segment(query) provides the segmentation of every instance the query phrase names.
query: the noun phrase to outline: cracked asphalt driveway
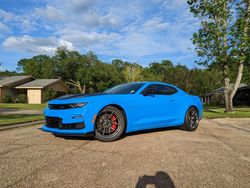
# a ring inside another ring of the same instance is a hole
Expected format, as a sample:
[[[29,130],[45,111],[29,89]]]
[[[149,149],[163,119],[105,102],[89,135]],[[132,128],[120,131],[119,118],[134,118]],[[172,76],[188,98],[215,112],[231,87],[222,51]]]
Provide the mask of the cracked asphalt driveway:
[[[176,129],[169,129],[144,133],[131,134],[118,141],[110,143],[103,143],[92,139],[82,138],[60,138],[41,131],[38,126],[10,130],[0,132],[0,187],[116,187],[188,187],[250,187],[250,132],[243,129],[238,129],[233,126],[227,126],[225,121],[222,127],[216,121],[202,120],[198,129],[194,132],[187,132]]]

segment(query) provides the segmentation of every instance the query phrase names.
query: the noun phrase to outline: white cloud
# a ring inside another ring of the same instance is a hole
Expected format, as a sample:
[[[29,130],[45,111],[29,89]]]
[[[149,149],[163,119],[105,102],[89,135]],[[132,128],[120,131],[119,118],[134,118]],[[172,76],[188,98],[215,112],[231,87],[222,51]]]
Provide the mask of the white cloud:
[[[70,0],[66,2],[66,6],[71,9],[73,9],[73,10],[78,12],[83,11],[87,11],[85,10],[89,8],[97,1],[95,0]],[[59,1],[60,3],[62,2],[60,1]]]
[[[117,17],[113,15],[108,14],[106,15],[100,15],[94,12],[92,14],[91,12],[83,15],[82,15],[78,18],[78,22],[79,22],[85,26],[92,27],[103,27],[114,26],[118,25],[119,21]],[[73,17],[72,19],[74,19]]]
[[[0,23],[0,33],[7,33],[11,31],[11,30],[8,26],[1,22]]]
[[[0,17],[3,21],[4,22],[8,22],[15,18],[15,15],[12,13],[5,11],[1,9],[0,10]]]
[[[48,19],[52,21],[59,21],[65,18],[65,17],[64,13],[60,10],[56,8],[53,6],[48,5],[44,8],[35,8],[35,15],[41,17],[39,18],[44,18]]]
[[[105,33],[89,32],[85,32],[74,30],[72,31],[67,33],[65,32],[60,36],[63,38],[70,41],[77,43],[83,43],[83,45],[87,45],[95,43],[101,43],[112,40],[112,41],[117,39],[119,36],[119,35],[112,33]]]
[[[156,17],[152,19],[147,21],[148,22],[145,22],[143,26],[146,28],[153,29],[161,29],[159,30],[167,29],[169,27],[169,23],[168,22],[164,22],[162,18],[158,17]]]
[[[183,9],[183,8],[187,7],[187,0],[165,0],[161,2],[163,3],[162,4],[164,7],[165,8],[168,10],[170,10],[174,11],[179,9]]]
[[[114,27],[118,25],[120,20],[116,15],[108,11],[103,12],[95,9],[88,9],[94,5],[96,0],[71,0],[66,2],[62,4],[62,3],[56,0],[54,5],[47,4],[46,7],[39,8],[35,8],[33,14],[36,19],[42,22],[44,26],[49,27],[56,27],[61,24],[66,26],[73,23],[82,28],[90,28],[92,29],[108,27]]]
[[[11,27],[18,28],[18,30],[24,32],[22,33],[26,33],[37,30],[36,29],[37,23],[30,15],[26,14],[20,15],[14,14],[10,12],[5,11],[1,9],[0,10],[0,16],[5,24],[6,25],[8,24],[9,29]]]
[[[34,54],[53,54],[57,47],[61,46],[65,46],[69,49],[71,50],[74,48],[72,43],[62,39],[60,39],[53,37],[45,38],[37,37],[33,37],[26,35],[21,36],[23,37],[8,37],[3,43],[3,47],[9,50],[19,52],[26,52]]]
[[[29,16],[27,15],[17,15],[14,20],[14,25],[18,28],[24,33],[29,33],[34,31],[37,30],[38,23]]]
[[[139,31],[137,32],[135,32],[127,34],[121,41],[119,41],[117,45],[116,45],[120,55],[125,56],[131,57],[132,58],[136,58],[154,54],[157,53],[167,52],[171,50],[167,47],[169,46],[165,43],[157,41],[150,37],[151,36],[146,33],[143,33]]]

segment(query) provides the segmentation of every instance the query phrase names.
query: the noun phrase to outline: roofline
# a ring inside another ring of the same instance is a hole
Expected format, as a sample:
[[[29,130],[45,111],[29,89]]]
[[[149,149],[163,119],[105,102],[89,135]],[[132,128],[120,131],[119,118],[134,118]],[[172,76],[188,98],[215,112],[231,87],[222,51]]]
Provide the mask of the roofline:
[[[66,83],[61,79],[58,80],[66,87],[69,92],[70,90]]]
[[[67,85],[60,79],[56,79],[56,80],[42,87],[40,86],[41,87],[37,86],[17,86],[14,88],[19,89],[43,89],[57,82],[61,82],[67,89],[69,92],[69,89]]]
[[[19,89],[43,89],[45,87],[34,87],[36,86],[32,87],[32,86],[25,87],[19,86],[21,87],[18,86],[14,88]]]
[[[204,96],[209,96],[219,94],[223,94],[225,89],[225,87],[223,86],[219,88],[213,90],[208,93],[205,93]],[[247,89],[250,88],[250,85],[246,84],[248,83],[240,83],[239,88],[238,86],[237,91],[242,89],[246,89],[245,88]]]
[[[23,75],[27,77],[25,78],[23,78],[17,81],[14,81],[10,83],[1,85],[0,86],[1,87],[11,86],[11,85],[16,83],[17,82],[24,81],[26,79],[31,78],[35,79],[33,76],[29,75]],[[10,77],[12,77],[11,75]]]
[[[54,83],[59,81],[61,79],[56,79],[56,80],[42,87],[43,86],[18,86],[14,88],[20,89],[18,88],[22,89],[20,88],[24,89],[27,88],[25,89],[34,88],[38,88],[42,89],[52,84],[54,84]],[[34,82],[36,80],[35,78]],[[28,81],[28,83],[29,83],[29,82]]]

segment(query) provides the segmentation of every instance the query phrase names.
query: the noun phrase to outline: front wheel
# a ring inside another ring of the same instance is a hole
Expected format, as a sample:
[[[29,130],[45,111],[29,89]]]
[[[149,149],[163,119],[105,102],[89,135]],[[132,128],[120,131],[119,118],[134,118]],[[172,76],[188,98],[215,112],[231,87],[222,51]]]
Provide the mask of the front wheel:
[[[112,106],[107,106],[109,107],[104,108],[99,114],[96,120],[95,127],[95,138],[101,141],[105,142],[114,141],[120,138],[123,133],[125,130],[125,119],[123,113],[118,109]]]
[[[181,127],[183,130],[192,131],[196,130],[199,124],[199,117],[197,109],[193,107],[192,107],[190,108],[189,108],[185,116],[185,118],[183,126]]]

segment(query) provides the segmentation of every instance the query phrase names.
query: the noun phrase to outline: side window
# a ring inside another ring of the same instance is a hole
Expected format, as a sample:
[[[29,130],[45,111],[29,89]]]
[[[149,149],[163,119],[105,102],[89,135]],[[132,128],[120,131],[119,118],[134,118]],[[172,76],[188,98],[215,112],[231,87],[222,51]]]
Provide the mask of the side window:
[[[156,93],[154,94],[165,95],[171,95],[176,93],[178,91],[174,88],[169,86],[163,85],[158,85],[157,90],[156,88]]]
[[[150,85],[146,88],[144,89],[142,93],[149,93],[159,95],[171,95],[176,93],[178,91],[174,88],[166,85],[158,84],[153,84],[151,85]]]
[[[156,90],[156,85],[154,84],[152,84],[148,86],[141,92],[144,94],[146,93],[155,94]]]

